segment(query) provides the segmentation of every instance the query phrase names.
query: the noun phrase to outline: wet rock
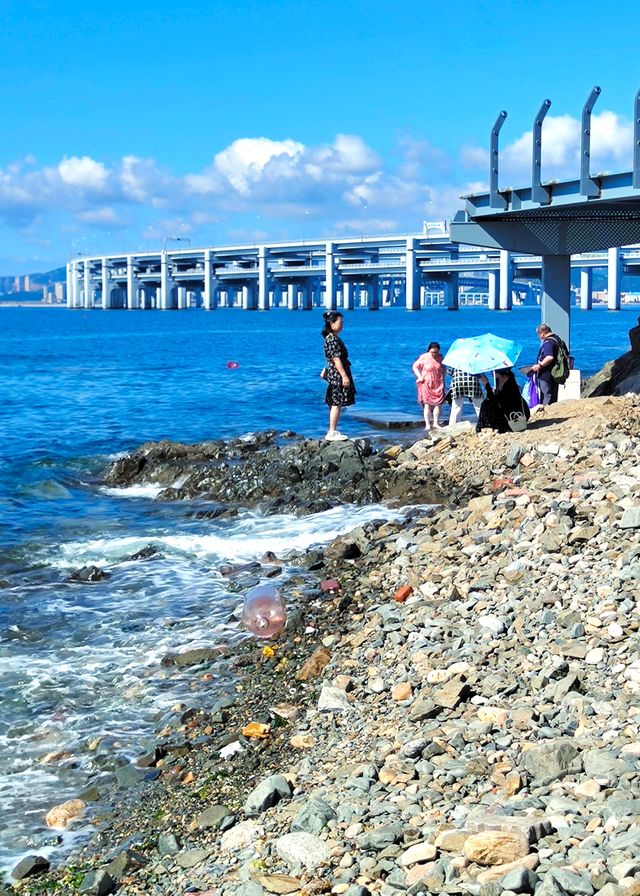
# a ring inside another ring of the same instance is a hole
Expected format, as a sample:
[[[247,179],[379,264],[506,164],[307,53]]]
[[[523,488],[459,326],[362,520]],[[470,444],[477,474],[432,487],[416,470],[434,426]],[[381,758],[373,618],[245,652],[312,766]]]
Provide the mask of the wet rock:
[[[65,829],[76,819],[83,816],[85,814],[87,806],[83,800],[77,799],[73,799],[52,808],[45,816],[45,822],[48,827],[54,828]]]
[[[94,565],[89,565],[72,572],[68,577],[68,581],[82,583],[94,583],[106,580],[112,575],[108,572]]]
[[[214,661],[220,659],[221,651],[217,648],[195,648],[179,653],[169,653],[164,656],[161,661],[161,665],[165,667],[169,666],[186,667]]]
[[[21,880],[39,875],[45,873],[50,867],[50,863],[45,857],[38,855],[29,855],[22,859],[11,871],[11,877],[16,880]]]

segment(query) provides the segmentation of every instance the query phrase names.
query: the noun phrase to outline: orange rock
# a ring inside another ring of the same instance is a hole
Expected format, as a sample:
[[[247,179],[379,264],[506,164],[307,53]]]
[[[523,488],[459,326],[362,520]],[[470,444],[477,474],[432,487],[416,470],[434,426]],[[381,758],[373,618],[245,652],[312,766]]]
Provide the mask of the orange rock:
[[[393,598],[397,602],[404,603],[413,592],[413,588],[408,585],[403,585],[398,588],[395,592]]]
[[[522,859],[530,853],[529,845],[523,835],[504,831],[484,831],[468,837],[464,844],[464,854],[467,859],[480,865],[500,865]]]
[[[303,681],[318,677],[324,668],[331,660],[331,653],[326,647],[318,647],[313,653],[305,662],[296,674],[296,680]]]
[[[45,822],[48,827],[64,829],[75,819],[82,816],[86,809],[86,803],[79,799],[73,799],[52,808],[45,816]]]
[[[269,725],[255,722],[251,722],[242,729],[242,733],[245,737],[257,739],[264,739],[268,738],[270,730]]]
[[[196,777],[193,772],[189,771],[182,779],[182,783],[186,785],[194,783],[196,779]]]
[[[412,696],[412,685],[408,682],[401,682],[393,687],[391,693],[392,699],[396,701],[403,701]]]

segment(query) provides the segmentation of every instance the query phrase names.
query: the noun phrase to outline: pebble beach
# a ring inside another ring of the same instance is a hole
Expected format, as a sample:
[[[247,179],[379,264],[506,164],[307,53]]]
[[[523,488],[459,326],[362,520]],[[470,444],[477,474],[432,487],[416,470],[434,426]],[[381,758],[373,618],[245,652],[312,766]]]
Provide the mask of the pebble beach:
[[[249,896],[277,893],[413,896],[420,894],[640,894],[640,708],[640,609],[638,598],[640,575],[640,398],[631,395],[565,402],[537,414],[528,432],[500,436],[468,430],[381,449],[390,477],[424,478],[447,485],[448,504],[415,506],[402,521],[371,522],[319,549],[285,559],[289,573],[282,589],[290,609],[286,630],[274,642],[249,641],[232,652],[211,650],[176,658],[192,677],[193,702],[176,705],[158,735],[157,749],[120,769],[110,793],[81,793],[56,822],[72,828],[89,815],[96,830],[92,841],[64,867],[49,869],[34,853],[5,892]],[[233,684],[213,709],[201,710],[197,696],[222,662]],[[284,558],[264,557],[263,572],[280,568]],[[241,592],[244,569],[227,571]],[[325,450],[360,452],[358,441]]]

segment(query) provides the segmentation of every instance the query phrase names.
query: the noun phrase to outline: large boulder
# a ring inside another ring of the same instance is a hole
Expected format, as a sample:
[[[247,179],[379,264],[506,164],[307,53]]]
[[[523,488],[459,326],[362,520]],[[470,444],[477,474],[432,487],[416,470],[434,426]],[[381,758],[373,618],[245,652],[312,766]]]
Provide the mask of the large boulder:
[[[632,392],[640,392],[640,317],[637,325],[629,331],[630,350],[615,360],[607,362],[600,371],[584,382],[581,392],[582,397],[594,397],[606,395],[620,395]]]

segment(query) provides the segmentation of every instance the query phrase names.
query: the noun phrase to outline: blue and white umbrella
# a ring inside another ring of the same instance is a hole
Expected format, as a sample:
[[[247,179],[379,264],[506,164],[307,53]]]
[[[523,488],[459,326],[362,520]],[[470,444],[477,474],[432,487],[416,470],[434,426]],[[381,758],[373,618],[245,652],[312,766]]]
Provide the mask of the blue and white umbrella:
[[[471,374],[476,374],[513,367],[521,352],[523,346],[513,341],[488,333],[477,336],[457,339],[453,342],[442,361],[443,365],[452,368],[458,369]]]

